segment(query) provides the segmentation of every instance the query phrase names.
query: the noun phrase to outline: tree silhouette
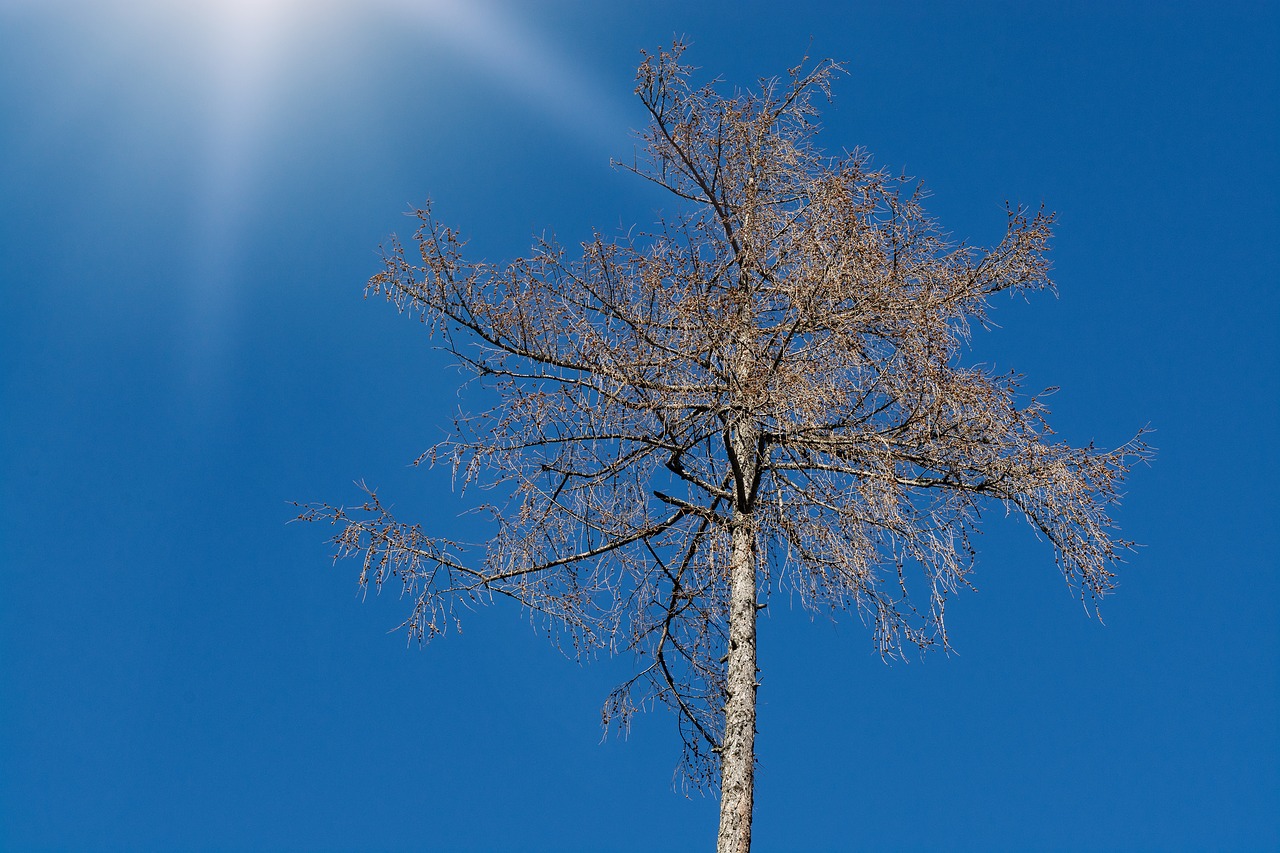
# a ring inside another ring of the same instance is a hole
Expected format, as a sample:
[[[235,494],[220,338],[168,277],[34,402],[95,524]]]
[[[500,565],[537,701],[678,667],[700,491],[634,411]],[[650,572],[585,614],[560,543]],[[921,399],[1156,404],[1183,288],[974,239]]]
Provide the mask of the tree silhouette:
[[[317,503],[301,518],[335,524],[337,555],[362,557],[361,584],[399,580],[416,602],[406,628],[423,641],[445,631],[461,607],[505,596],[548,618],[575,649],[635,652],[641,669],[607,699],[604,719],[624,726],[635,709],[656,699],[678,715],[687,779],[721,790],[719,851],[749,851],[753,802],[757,612],[780,585],[793,590],[808,609],[857,610],[868,618],[881,654],[947,643],[943,611],[949,594],[965,583],[975,557],[970,538],[983,505],[994,502],[1023,516],[1053,545],[1061,571],[1089,603],[1111,590],[1117,554],[1132,544],[1116,538],[1109,512],[1127,469],[1148,452],[1140,436],[1119,449],[1074,448],[1054,440],[1041,400],[1021,394],[1016,377],[960,364],[962,346],[996,292],[1026,293],[1051,287],[1046,256],[1052,216],[1009,208],[1004,239],[987,249],[952,244],[924,210],[918,185],[871,168],[863,152],[830,158],[815,146],[816,97],[826,97],[838,66],[827,61],[725,96],[714,84],[694,87],[679,43],[640,64],[635,91],[651,117],[632,171],[670,191],[680,212],[641,236],[594,237],[573,254],[549,240],[504,267],[467,261],[459,233],[439,223],[430,207],[419,211],[412,252],[394,239],[368,289],[421,318],[440,345],[496,395],[493,410],[458,417],[452,437],[428,450],[418,462],[450,465],[460,484],[493,487],[493,536],[482,546],[454,541],[392,517],[371,491],[358,510]]]

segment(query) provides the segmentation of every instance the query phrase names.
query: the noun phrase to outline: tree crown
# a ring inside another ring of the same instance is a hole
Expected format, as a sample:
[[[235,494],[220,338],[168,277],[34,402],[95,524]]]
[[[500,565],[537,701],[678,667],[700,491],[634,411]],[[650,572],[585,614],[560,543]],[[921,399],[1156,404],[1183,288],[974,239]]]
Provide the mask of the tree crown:
[[[650,117],[635,161],[622,167],[670,191],[679,209],[646,234],[590,238],[575,252],[540,239],[529,256],[500,266],[466,260],[464,240],[425,206],[409,250],[394,238],[367,290],[422,318],[439,344],[497,395],[492,410],[456,418],[454,435],[424,453],[419,462],[450,465],[461,482],[497,487],[492,539],[480,546],[450,540],[395,519],[372,492],[360,508],[310,505],[302,517],[335,523],[338,554],[362,556],[361,584],[399,579],[416,603],[405,627],[421,640],[443,632],[461,605],[506,596],[559,625],[576,649],[630,650],[641,656],[641,670],[608,699],[605,720],[625,723],[634,709],[655,698],[677,711],[693,781],[713,779],[722,723],[728,610],[727,571],[733,530],[747,527],[759,553],[758,598],[784,585],[811,609],[857,610],[870,621],[882,655],[947,642],[943,612],[949,594],[966,583],[976,555],[970,539],[983,505],[993,501],[1024,517],[1053,545],[1061,571],[1089,602],[1113,588],[1113,566],[1130,543],[1116,537],[1111,514],[1125,472],[1148,452],[1140,437],[1117,449],[1075,448],[1054,439],[1041,398],[1022,395],[1016,378],[960,363],[972,324],[984,325],[991,296],[1051,288],[1047,250],[1053,216],[1009,207],[1003,239],[989,248],[955,245],[926,213],[918,184],[873,168],[860,150],[832,158],[816,146],[817,99],[828,97],[836,63],[802,64],[752,90],[723,94],[714,83],[695,87],[678,43],[641,63],[635,91]]]

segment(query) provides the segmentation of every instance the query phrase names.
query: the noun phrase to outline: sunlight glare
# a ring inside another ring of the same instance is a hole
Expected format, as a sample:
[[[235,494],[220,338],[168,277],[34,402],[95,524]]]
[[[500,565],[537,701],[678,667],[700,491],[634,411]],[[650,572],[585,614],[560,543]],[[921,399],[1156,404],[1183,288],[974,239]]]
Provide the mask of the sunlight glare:
[[[237,299],[235,266],[253,191],[256,148],[262,144],[277,91],[301,4],[295,0],[206,0],[197,11],[196,24],[204,26],[209,62],[205,163],[198,193],[201,225],[198,243],[194,244],[190,340],[196,376],[204,377],[218,373],[226,351]]]
[[[479,0],[384,0],[443,46],[457,50],[475,62],[487,73],[541,111],[550,113],[556,121],[596,144],[613,145],[617,143],[617,130],[629,126],[617,99],[604,95],[586,71],[563,58],[530,27],[521,23],[511,11],[519,5],[504,7]]]

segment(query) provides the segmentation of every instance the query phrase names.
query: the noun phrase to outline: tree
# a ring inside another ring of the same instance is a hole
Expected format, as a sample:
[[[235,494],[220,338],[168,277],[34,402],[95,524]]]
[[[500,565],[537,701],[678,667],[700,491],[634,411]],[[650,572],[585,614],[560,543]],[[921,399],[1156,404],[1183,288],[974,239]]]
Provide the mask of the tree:
[[[1060,569],[1088,604],[1110,591],[1119,554],[1132,544],[1116,538],[1110,512],[1125,472],[1148,452],[1140,436],[1118,449],[1075,448],[1054,440],[1041,399],[1022,394],[1016,378],[959,363],[972,323],[983,325],[992,295],[1050,289],[1046,256],[1052,216],[1009,208],[1004,238],[987,250],[952,244],[924,210],[919,185],[872,169],[861,151],[831,158],[815,147],[815,97],[826,97],[838,66],[827,61],[725,96],[712,84],[694,88],[679,43],[640,64],[635,91],[650,117],[637,160],[625,168],[671,192],[679,212],[642,236],[592,237],[575,256],[548,239],[505,267],[467,261],[460,235],[423,208],[410,252],[394,238],[367,290],[420,317],[443,348],[494,394],[494,409],[457,417],[453,436],[428,450],[418,462],[449,465],[461,484],[494,487],[492,539],[472,547],[395,519],[372,491],[359,509],[312,504],[301,517],[335,524],[337,555],[362,557],[361,584],[398,579],[416,603],[405,627],[422,641],[444,632],[459,608],[503,596],[548,619],[573,649],[635,652],[643,666],[605,703],[605,722],[624,726],[635,709],[656,699],[677,713],[688,780],[720,790],[719,851],[749,851],[753,803],[757,612],[785,585],[810,609],[857,610],[869,619],[881,654],[947,644],[943,607],[971,570],[976,555],[970,539],[983,505],[994,502],[1025,517],[1054,547]]]

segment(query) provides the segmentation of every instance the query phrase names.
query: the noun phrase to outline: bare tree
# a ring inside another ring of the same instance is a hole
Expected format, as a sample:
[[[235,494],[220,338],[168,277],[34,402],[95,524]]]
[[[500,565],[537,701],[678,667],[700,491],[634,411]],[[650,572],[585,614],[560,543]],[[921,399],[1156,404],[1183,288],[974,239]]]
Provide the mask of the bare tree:
[[[680,212],[643,236],[594,237],[573,255],[548,240],[505,267],[467,261],[460,235],[421,209],[412,252],[394,240],[368,290],[419,316],[444,349],[495,393],[495,409],[457,418],[454,436],[427,451],[418,462],[450,465],[460,483],[494,487],[492,539],[479,546],[452,541],[393,518],[371,491],[358,509],[313,504],[301,517],[335,524],[338,555],[363,557],[362,584],[398,579],[416,602],[406,628],[423,641],[443,632],[463,607],[505,596],[554,623],[577,650],[633,651],[643,667],[606,702],[604,720],[624,726],[634,710],[656,699],[678,714],[687,780],[721,790],[718,850],[746,852],[750,845],[757,680],[755,619],[773,591],[786,587],[812,610],[857,610],[871,623],[881,654],[945,644],[944,604],[969,575],[975,556],[970,538],[983,503],[995,502],[1025,517],[1054,547],[1061,571],[1089,604],[1112,589],[1114,562],[1129,543],[1116,538],[1109,512],[1127,469],[1148,452],[1140,437],[1111,452],[1055,442],[1041,400],[1020,393],[1017,378],[958,363],[972,323],[984,324],[990,296],[1050,288],[1046,252],[1052,217],[1010,208],[1003,239],[986,250],[952,243],[924,211],[918,185],[871,168],[863,152],[831,158],[815,147],[815,97],[826,97],[837,66],[827,61],[731,94],[692,85],[679,43],[639,65],[636,93],[651,117],[632,171],[670,191]]]

